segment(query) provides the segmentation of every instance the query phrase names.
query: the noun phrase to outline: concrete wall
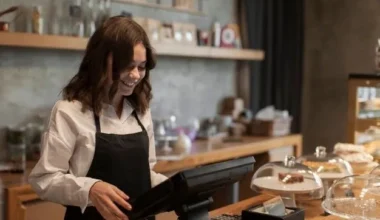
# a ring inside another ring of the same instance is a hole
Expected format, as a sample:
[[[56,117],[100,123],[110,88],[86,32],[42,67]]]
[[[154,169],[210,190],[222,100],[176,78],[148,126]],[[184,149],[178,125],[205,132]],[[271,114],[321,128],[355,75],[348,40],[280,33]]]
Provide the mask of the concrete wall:
[[[305,76],[303,108],[303,125],[304,143],[305,151],[309,152],[314,149],[316,145],[323,145],[332,148],[335,143],[339,141],[346,141],[347,109],[347,77],[350,72],[373,72],[374,66],[374,49],[378,37],[380,37],[380,25],[378,9],[380,8],[380,2],[376,0],[366,0],[362,1],[350,0],[307,0],[305,3],[305,52],[304,59],[305,63],[304,70]]]
[[[0,128],[12,124],[17,124],[40,112],[47,112],[59,97],[59,93],[68,80],[76,73],[82,54],[81,52],[10,48],[0,47]],[[154,117],[163,117],[172,114],[177,115],[180,121],[185,121],[189,117],[202,117],[213,116],[216,112],[218,103],[224,96],[235,95],[235,61],[163,57],[159,57],[157,67],[152,74],[152,79],[154,98],[152,105],[152,113]],[[223,24],[236,21],[235,0],[203,0],[203,8],[207,15],[206,17],[192,15],[124,4],[112,4],[112,14],[119,14],[122,9],[132,12],[135,16],[147,16],[167,22],[175,21],[195,23],[200,28],[208,29],[215,20]],[[48,10],[50,0],[0,0],[0,10],[20,3],[30,5],[44,5],[44,10]],[[0,146],[4,144],[4,137],[0,135]],[[4,156],[4,152],[0,149],[0,159]],[[47,18],[48,12],[43,16]]]

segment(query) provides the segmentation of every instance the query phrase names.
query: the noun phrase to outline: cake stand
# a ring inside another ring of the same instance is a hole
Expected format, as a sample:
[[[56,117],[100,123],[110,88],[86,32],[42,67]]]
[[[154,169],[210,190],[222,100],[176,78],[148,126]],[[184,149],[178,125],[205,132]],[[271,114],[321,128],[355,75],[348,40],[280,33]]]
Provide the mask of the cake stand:
[[[380,177],[368,174],[364,175],[354,175],[343,178],[335,182],[326,193],[325,199],[322,203],[322,208],[330,214],[344,219],[361,220],[380,220]]]
[[[251,189],[257,192],[270,195],[281,196],[284,202],[286,207],[296,207],[296,201],[300,201],[317,199],[321,199],[324,194],[324,190],[322,181],[318,175],[305,165],[296,162],[295,157],[291,156],[286,156],[284,161],[271,162],[264,165],[256,171],[252,178],[251,185]]]
[[[326,152],[326,148],[322,146],[318,146],[315,150],[315,153],[311,155],[302,156],[296,161],[309,167],[312,171],[316,172],[321,179],[323,183],[325,191],[326,192],[333,183],[335,181],[339,179],[343,178],[347,176],[353,175],[353,171],[351,165],[346,161],[334,154],[329,154]]]

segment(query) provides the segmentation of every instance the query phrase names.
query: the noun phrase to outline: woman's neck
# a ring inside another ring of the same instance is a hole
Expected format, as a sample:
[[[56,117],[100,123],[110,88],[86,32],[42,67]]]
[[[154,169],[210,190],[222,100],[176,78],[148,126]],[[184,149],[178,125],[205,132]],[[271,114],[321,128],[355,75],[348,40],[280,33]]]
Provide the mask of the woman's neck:
[[[120,118],[122,113],[123,105],[123,96],[118,94],[116,94],[112,101],[112,105],[114,108],[117,116]]]

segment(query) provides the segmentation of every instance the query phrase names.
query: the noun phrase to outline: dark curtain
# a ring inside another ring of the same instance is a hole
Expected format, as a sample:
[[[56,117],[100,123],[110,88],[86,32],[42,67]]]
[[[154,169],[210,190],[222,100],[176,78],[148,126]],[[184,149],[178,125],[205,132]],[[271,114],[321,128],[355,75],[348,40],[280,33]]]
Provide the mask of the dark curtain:
[[[304,0],[242,0],[241,5],[245,26],[248,47],[254,49],[263,49],[265,52],[265,60],[260,62],[252,62],[250,65],[250,108],[254,113],[265,106],[274,105],[277,109],[288,110],[293,117],[293,121],[292,132],[300,132],[301,107],[303,60],[303,38]]]

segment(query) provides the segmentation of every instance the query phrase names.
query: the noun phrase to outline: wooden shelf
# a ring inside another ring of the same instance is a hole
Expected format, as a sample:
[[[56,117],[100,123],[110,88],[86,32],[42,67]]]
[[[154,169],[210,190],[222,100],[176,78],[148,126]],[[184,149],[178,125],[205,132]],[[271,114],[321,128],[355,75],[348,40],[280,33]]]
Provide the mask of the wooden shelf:
[[[163,56],[189,57],[198,58],[226,59],[235,60],[264,60],[264,52],[260,50],[236,49],[193,46],[158,44],[153,45],[157,54]],[[81,38],[65,36],[40,35],[28,33],[18,33],[0,32],[0,46],[20,47],[48,49],[69,50],[77,50],[81,51],[85,49],[88,41],[88,38]]]
[[[125,4],[124,3],[136,5],[144,7],[155,8],[170,11],[172,11],[186,13],[199,16],[206,16],[206,14],[200,11],[194,10],[185,9],[177,8],[169,6],[146,2],[141,2],[130,0],[112,0],[112,2],[121,3]]]

